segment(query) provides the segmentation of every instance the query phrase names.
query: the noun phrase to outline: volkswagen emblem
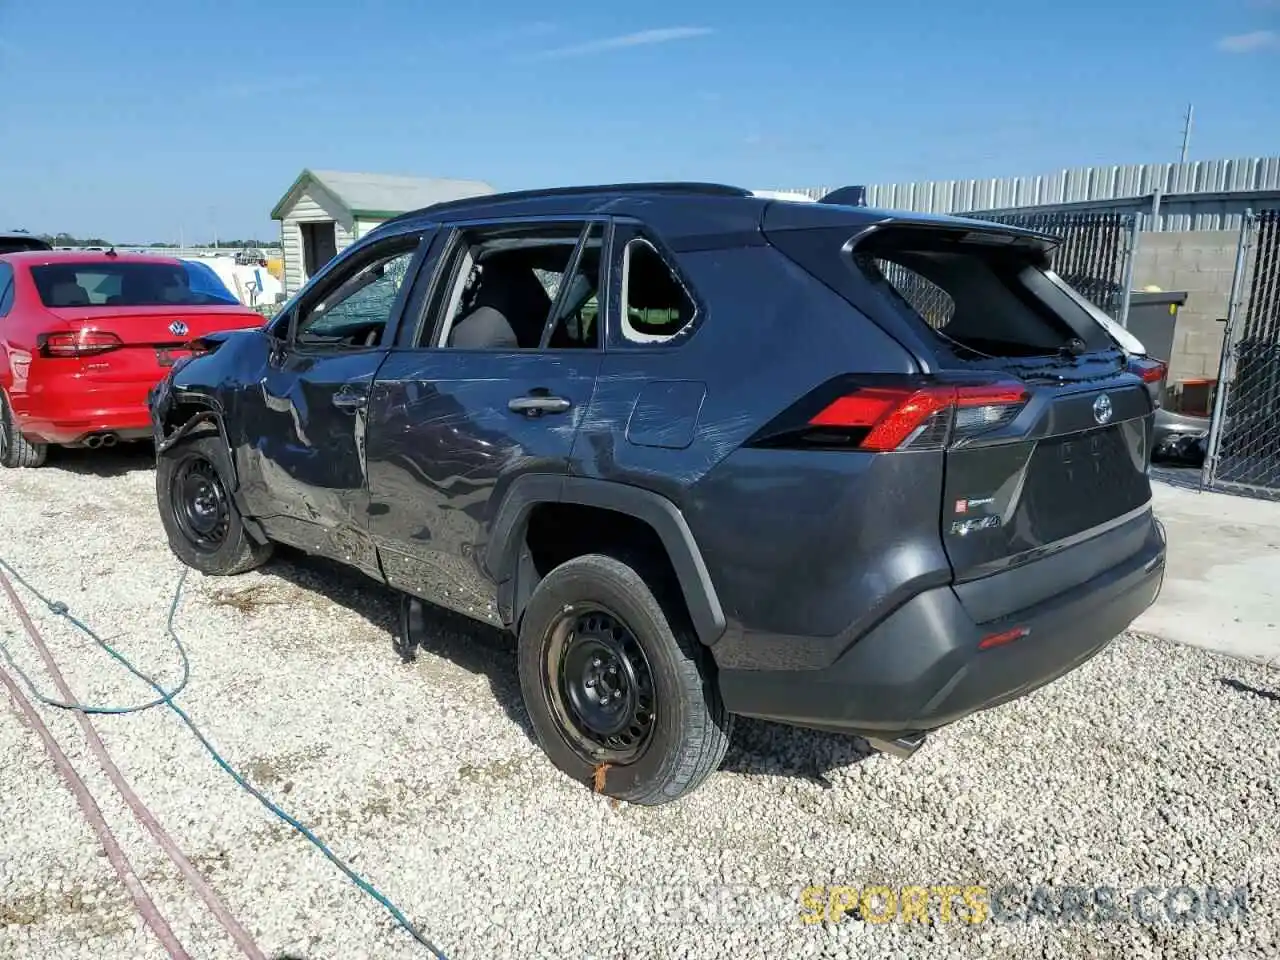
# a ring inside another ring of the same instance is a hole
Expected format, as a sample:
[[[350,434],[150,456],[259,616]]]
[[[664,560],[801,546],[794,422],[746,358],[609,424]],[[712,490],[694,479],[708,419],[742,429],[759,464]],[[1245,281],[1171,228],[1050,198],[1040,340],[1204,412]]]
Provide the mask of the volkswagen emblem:
[[[183,322],[179,320],[175,320],[169,325],[168,330],[175,336],[185,336],[189,331],[188,326]],[[1097,409],[1095,404],[1095,410]]]
[[[1113,408],[1111,400],[1107,394],[1100,394],[1095,400],[1093,404],[1093,414],[1096,422],[1101,425],[1109,422],[1113,415]]]

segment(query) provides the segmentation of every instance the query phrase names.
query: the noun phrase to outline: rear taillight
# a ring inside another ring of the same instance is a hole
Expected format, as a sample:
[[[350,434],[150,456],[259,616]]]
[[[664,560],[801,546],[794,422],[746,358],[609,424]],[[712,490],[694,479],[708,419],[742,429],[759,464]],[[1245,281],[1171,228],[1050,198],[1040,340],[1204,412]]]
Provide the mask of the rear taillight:
[[[123,346],[123,342],[114,333],[92,330],[72,331],[41,334],[37,336],[37,345],[40,355],[51,358],[76,358],[101,354]]]
[[[1168,370],[1168,365],[1161,361],[1148,357],[1134,357],[1128,363],[1128,371],[1140,378],[1146,385],[1154,407],[1162,406],[1163,389]]]
[[[1023,385],[1013,380],[987,384],[933,384],[922,386],[871,386],[855,388],[832,400],[807,421],[810,430],[840,433],[857,449],[878,452],[908,449],[938,449],[959,443],[1012,421],[1026,404],[1029,394]]]
[[[1129,370],[1147,383],[1159,383],[1165,379],[1168,369],[1167,364],[1151,358],[1143,357],[1132,359],[1129,363]]]

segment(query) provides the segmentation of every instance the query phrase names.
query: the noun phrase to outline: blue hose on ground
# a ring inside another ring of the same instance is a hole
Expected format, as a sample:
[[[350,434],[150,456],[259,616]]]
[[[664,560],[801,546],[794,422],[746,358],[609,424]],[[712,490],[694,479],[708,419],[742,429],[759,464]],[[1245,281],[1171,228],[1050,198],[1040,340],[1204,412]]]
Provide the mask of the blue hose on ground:
[[[161,693],[160,697],[147,703],[123,707],[90,705],[58,701],[41,693],[33,682],[15,661],[7,647],[0,641],[0,652],[13,670],[24,682],[34,699],[47,706],[62,709],[75,710],[94,715],[123,715],[138,712],[164,704],[172,706],[172,700],[187,686],[190,675],[190,663],[184,646],[173,629],[173,622],[189,568],[184,568],[168,611],[166,634],[174,641],[182,667],[181,680],[172,691],[165,690],[156,683],[136,670],[131,663],[101,638],[87,625],[71,614],[66,604],[59,601],[52,601],[45,597],[10,565],[0,557],[0,565],[13,580],[21,585],[56,615],[62,616],[135,675]]]
[[[414,925],[393,902],[350,867],[307,827],[268,798],[226,761],[184,710],[173,700],[187,685],[190,674],[190,664],[185,648],[173,625],[189,569],[185,568],[176,586],[166,620],[166,635],[175,643],[183,669],[181,681],[173,690],[167,690],[104,640],[85,623],[73,616],[65,603],[48,599],[0,556],[0,568],[42,603],[50,612],[67,620],[116,660],[128,671],[159,694],[155,700],[135,706],[97,706],[61,702],[41,694],[30,679],[16,664],[6,646],[0,641],[0,651],[39,702],[52,707],[105,715],[124,715],[164,705],[176,714],[219,766],[242,788],[314,846],[353,883],[386,910],[397,923],[439,960],[447,960],[445,954]]]

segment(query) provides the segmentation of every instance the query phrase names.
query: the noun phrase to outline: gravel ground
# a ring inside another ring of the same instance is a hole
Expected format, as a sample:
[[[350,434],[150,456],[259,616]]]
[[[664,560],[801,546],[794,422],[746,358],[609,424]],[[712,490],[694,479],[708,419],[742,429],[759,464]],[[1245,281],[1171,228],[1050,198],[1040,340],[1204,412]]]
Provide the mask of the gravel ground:
[[[399,664],[389,643],[395,598],[359,575],[291,555],[236,580],[191,578],[177,624],[190,649],[194,681],[180,700],[233,764],[315,830],[437,940],[451,957],[1179,957],[1262,958],[1280,953],[1280,673],[1150,639],[1126,636],[1086,667],[1028,698],[966,720],[939,734],[909,762],[867,754],[858,741],[743,721],[724,768],[686,802],[655,809],[616,807],[560,777],[529,738],[509,638],[442,612],[430,647],[413,666]],[[427,954],[314,850],[235,786],[166,710],[96,721],[109,750],[137,790],[272,958],[415,958]],[[161,627],[180,569],[160,534],[148,456],[61,455],[44,470],[0,473],[0,554],[150,670],[171,678],[177,667]],[[38,740],[7,701],[0,705],[0,957],[160,957]],[[99,799],[106,816],[180,938],[197,958],[235,956],[229,941],[110,789],[70,716],[44,709],[47,722]],[[1001,902],[1022,914],[974,924],[959,906],[948,920],[931,893],[936,923],[871,922],[885,905],[877,895],[867,916],[806,925],[834,886],[1013,887]],[[75,691],[93,702],[138,703],[150,693],[56,619],[32,607]],[[1119,911],[1111,919],[1044,916],[1076,888],[1114,887]],[[1209,920],[1204,903],[1180,922],[1176,904],[1193,904],[1192,892],[1242,890],[1246,911]],[[8,608],[0,612],[0,637],[49,691],[35,657]]]

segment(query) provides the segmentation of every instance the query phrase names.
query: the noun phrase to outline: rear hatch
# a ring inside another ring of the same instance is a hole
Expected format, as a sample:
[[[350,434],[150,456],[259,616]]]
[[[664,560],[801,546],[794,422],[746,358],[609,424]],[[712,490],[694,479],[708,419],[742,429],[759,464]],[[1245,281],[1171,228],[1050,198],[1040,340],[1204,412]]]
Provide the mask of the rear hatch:
[[[1154,410],[1163,364],[1127,355],[1097,319],[1096,309],[1047,269],[1050,240],[995,224],[906,216],[868,225],[863,211],[859,223],[835,227],[813,214],[813,226],[789,225],[766,232],[771,243],[833,287],[914,354],[922,372],[910,382],[849,387],[851,423],[867,427],[861,446],[896,456],[929,449],[945,451],[940,532],[957,581],[973,580],[1056,552],[1118,526],[1147,508],[1151,493],[1148,475]],[[1040,591],[1044,597],[1073,585],[1057,576]],[[1081,581],[1099,571],[1080,568]]]

